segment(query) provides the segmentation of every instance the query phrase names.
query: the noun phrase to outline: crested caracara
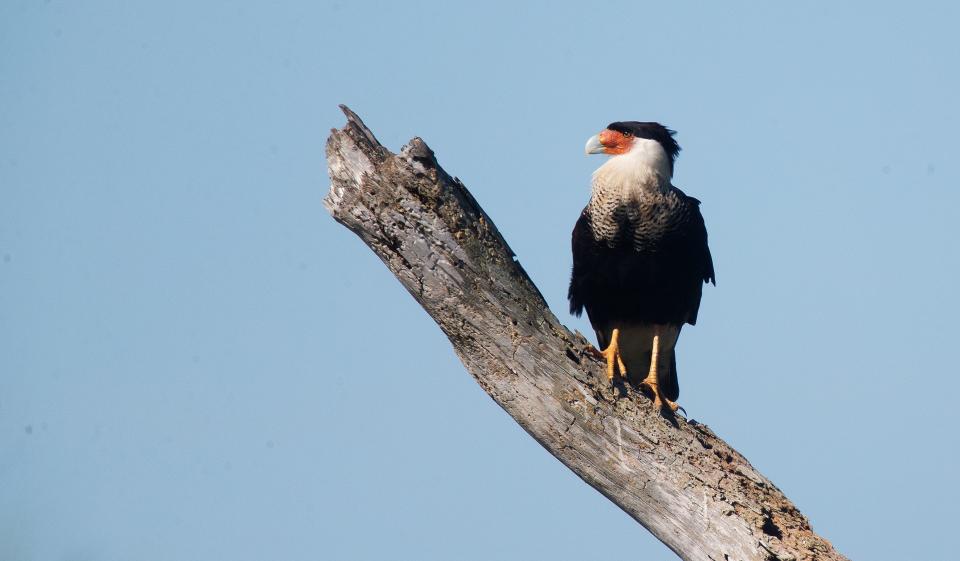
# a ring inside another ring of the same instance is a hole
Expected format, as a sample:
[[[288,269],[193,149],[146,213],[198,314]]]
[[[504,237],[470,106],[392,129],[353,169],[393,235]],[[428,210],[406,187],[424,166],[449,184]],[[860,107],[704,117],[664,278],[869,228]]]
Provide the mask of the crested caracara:
[[[585,309],[597,336],[610,382],[619,376],[653,391],[655,407],[676,410],[679,391],[675,352],[675,346],[683,324],[695,325],[704,283],[716,280],[699,201],[671,184],[675,159],[680,150],[672,131],[655,122],[613,122],[605,130],[589,139],[585,148],[587,154],[606,154],[612,156],[593,173],[591,198],[576,223],[572,237],[573,267],[568,296],[571,313],[579,316]]]

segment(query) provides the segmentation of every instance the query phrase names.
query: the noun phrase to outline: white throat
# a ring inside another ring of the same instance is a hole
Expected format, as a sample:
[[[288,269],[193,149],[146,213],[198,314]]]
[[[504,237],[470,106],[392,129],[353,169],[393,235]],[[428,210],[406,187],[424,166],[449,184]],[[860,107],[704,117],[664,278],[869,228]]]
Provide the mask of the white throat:
[[[623,196],[640,196],[644,193],[665,192],[669,189],[671,177],[670,159],[660,143],[654,140],[642,138],[636,138],[630,150],[624,154],[613,156],[593,173],[593,190],[618,191]]]

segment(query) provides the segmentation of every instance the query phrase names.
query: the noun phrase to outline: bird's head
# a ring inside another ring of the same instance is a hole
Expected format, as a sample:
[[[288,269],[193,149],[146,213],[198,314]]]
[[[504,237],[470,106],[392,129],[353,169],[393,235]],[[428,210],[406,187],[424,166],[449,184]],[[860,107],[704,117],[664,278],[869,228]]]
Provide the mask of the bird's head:
[[[650,122],[624,121],[611,123],[607,128],[588,140],[585,147],[586,154],[604,154],[635,159],[638,165],[647,165],[656,169],[666,168],[672,176],[674,162],[680,150],[679,146],[673,136],[675,132],[658,123]]]

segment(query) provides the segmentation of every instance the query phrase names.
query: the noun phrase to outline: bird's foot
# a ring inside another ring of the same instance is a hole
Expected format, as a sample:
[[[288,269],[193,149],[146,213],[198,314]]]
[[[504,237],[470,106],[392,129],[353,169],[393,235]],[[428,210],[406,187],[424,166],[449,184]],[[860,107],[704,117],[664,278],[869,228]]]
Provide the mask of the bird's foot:
[[[620,353],[619,346],[619,329],[614,329],[611,337],[611,341],[607,348],[602,351],[599,351],[606,362],[606,372],[608,381],[612,383],[617,369],[619,369],[619,374],[621,378],[625,378],[627,374],[627,370]]]
[[[653,408],[657,411],[661,411],[668,408],[673,414],[681,407],[676,403],[663,396],[655,379],[651,380],[649,377],[641,382],[641,386],[645,386],[651,390],[654,396],[653,401]]]
[[[619,376],[622,378],[626,378],[627,370],[623,361],[618,347],[609,347],[605,350],[601,352],[606,361],[606,370],[608,381],[613,382],[617,368],[619,371]]]

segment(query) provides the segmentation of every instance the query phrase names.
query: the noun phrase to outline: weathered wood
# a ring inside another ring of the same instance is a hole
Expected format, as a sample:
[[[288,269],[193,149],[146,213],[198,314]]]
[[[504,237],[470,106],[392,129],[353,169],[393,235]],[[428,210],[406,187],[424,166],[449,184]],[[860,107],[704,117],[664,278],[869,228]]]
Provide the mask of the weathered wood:
[[[326,147],[332,186],[324,204],[336,220],[357,234],[381,259],[444,331],[466,368],[488,394],[551,454],[635,519],[683,559],[700,561],[845,560],[826,540],[815,534],[801,512],[742,456],[702,424],[680,418],[667,419],[654,412],[648,397],[628,387],[610,388],[603,378],[600,363],[583,352],[589,343],[579,334],[570,333],[555,317],[488,216],[459,180],[448,175],[438,164],[430,147],[416,137],[396,155],[385,149],[353,112],[342,106],[349,122],[343,130],[333,130]]]

